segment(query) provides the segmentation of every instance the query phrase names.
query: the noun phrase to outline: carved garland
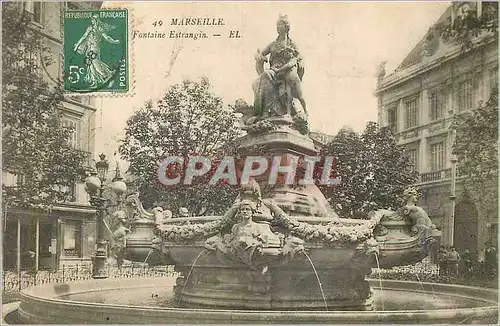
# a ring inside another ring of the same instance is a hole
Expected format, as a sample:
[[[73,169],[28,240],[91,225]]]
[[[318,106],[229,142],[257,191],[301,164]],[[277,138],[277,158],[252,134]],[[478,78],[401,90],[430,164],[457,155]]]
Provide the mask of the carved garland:
[[[248,126],[247,129],[248,133],[253,134],[261,133],[263,132],[274,131],[278,129],[278,125],[272,121],[266,120],[262,120]]]
[[[231,226],[237,222],[234,219],[234,214],[226,214],[225,216],[218,220],[202,224],[174,225],[163,225],[158,227],[158,231],[162,234],[163,239],[170,242],[184,242],[193,241],[199,239],[205,239],[223,232],[231,227]]]
[[[334,245],[350,243],[353,244],[361,242],[371,238],[375,227],[379,222],[384,213],[381,212],[373,212],[370,220],[367,220],[365,223],[351,226],[347,226],[337,222],[324,225],[311,225],[307,223],[300,222],[293,218],[282,214],[277,215],[271,224],[276,226],[293,236],[298,237],[311,242],[321,242],[330,245]],[[233,217],[235,215],[229,215],[221,219],[204,224],[176,225],[165,225],[159,228],[164,240],[171,242],[187,242],[199,239],[206,239],[230,229],[231,226],[236,222]]]
[[[382,216],[382,213],[374,212],[371,217],[371,219],[362,224],[347,226],[339,222],[334,222],[324,225],[313,225],[298,221],[291,217],[281,214],[275,217],[276,224],[289,231],[290,235],[298,237],[311,242],[321,242],[330,245],[343,244],[348,243],[355,244],[367,240],[372,237],[373,230],[380,220]]]

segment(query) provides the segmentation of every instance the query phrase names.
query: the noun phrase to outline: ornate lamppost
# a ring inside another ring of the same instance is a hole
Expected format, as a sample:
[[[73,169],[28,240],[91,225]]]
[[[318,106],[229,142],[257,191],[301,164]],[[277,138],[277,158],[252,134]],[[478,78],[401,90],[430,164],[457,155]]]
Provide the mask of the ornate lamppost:
[[[455,215],[455,206],[457,197],[456,194],[457,165],[458,161],[457,156],[454,154],[452,146],[451,157],[450,155],[451,169],[450,192],[449,200],[450,198],[450,216],[448,222],[448,246],[454,246],[454,237]],[[449,111],[452,115],[452,120],[450,132],[451,136],[451,141],[453,147],[456,139],[456,114],[454,110]]]
[[[96,170],[92,171],[90,176],[86,180],[86,190],[90,196],[90,204],[97,208],[96,227],[97,236],[96,239],[96,250],[94,255],[92,258],[93,263],[92,276],[95,279],[100,279],[108,277],[105,265],[107,258],[107,254],[106,241],[104,237],[105,231],[104,218],[107,208],[111,206],[108,200],[103,197],[104,189],[109,188],[118,196],[118,206],[121,200],[121,196],[126,192],[127,188],[120,174],[118,167],[117,167],[115,176],[111,185],[105,185],[109,164],[104,154],[99,154],[100,160],[95,164]]]
[[[454,236],[455,214],[455,205],[457,197],[456,194],[456,188],[457,166],[458,161],[456,155],[452,154],[450,160],[452,165],[451,172],[451,176],[450,201],[451,203],[450,208],[449,231],[449,245],[452,246],[454,245]]]

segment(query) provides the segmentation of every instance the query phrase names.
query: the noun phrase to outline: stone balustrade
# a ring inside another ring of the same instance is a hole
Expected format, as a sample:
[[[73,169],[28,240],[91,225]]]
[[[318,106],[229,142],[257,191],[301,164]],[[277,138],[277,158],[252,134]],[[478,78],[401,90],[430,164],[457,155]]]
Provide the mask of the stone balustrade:
[[[420,174],[419,180],[419,184],[427,183],[439,181],[447,181],[451,180],[451,173],[452,169],[450,168],[446,168],[448,169],[444,169],[436,171],[424,173]],[[456,174],[457,179],[461,178],[464,176],[461,172],[460,174],[460,170],[457,166],[457,176]]]

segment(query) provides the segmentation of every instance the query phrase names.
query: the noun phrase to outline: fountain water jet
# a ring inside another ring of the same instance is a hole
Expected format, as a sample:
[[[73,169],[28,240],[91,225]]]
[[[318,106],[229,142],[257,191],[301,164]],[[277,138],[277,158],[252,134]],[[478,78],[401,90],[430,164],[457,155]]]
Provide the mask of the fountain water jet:
[[[195,259],[190,269],[184,282],[184,283],[183,287],[179,294],[178,305],[180,305],[182,296],[183,291],[184,292],[186,285],[187,285],[192,272],[198,260],[202,255],[202,254],[206,252],[206,251],[204,248],[198,255]]]
[[[146,264],[150,256],[153,251],[153,249],[151,249],[148,253],[144,261],[144,264]]]
[[[383,292],[382,279],[380,269],[380,267],[378,255],[379,254],[375,253],[375,257],[377,265],[377,269],[379,278],[379,282],[381,294],[381,298],[382,310],[383,312],[385,310],[384,305]]]
[[[325,310],[328,311],[328,307],[325,296],[321,281],[320,280],[318,274],[314,265],[312,261],[305,251],[303,251],[304,256],[305,255],[309,262],[312,268],[318,282],[319,288],[321,292],[324,302],[325,306]]]

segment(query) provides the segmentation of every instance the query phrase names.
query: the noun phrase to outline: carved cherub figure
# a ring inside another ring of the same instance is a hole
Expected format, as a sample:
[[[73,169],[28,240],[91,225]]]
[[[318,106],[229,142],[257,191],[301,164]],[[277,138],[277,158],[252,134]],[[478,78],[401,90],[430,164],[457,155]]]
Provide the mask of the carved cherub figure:
[[[242,99],[238,99],[235,103],[235,112],[237,113],[241,113],[242,115],[239,122],[240,122],[240,127],[244,127],[248,126],[252,124],[256,121],[257,117],[255,116],[254,115],[254,111],[252,107],[248,105],[246,101]]]
[[[253,221],[252,218],[253,215],[256,211],[256,206],[252,201],[248,200],[243,200],[240,204],[237,216],[240,222],[232,226],[231,233],[237,236],[240,242],[244,242],[248,245],[258,239],[258,240],[263,241],[260,237],[259,227],[258,229],[259,224]]]
[[[127,235],[132,232],[126,225],[127,219],[127,215],[125,211],[121,210],[112,214],[112,218],[116,219],[118,225],[116,229],[112,234],[113,238],[111,250],[116,260],[117,264],[119,268],[123,265],[125,254]]]
[[[406,203],[407,206],[412,206],[417,205],[419,196],[418,191],[416,188],[412,187],[408,187],[403,193],[403,198]]]
[[[172,218],[172,212],[169,210],[163,210],[163,208],[161,207],[154,207],[152,211],[154,215],[155,221],[155,225],[158,227],[162,225],[167,221]]]
[[[179,210],[179,217],[189,217],[189,210],[185,207],[181,207]]]

